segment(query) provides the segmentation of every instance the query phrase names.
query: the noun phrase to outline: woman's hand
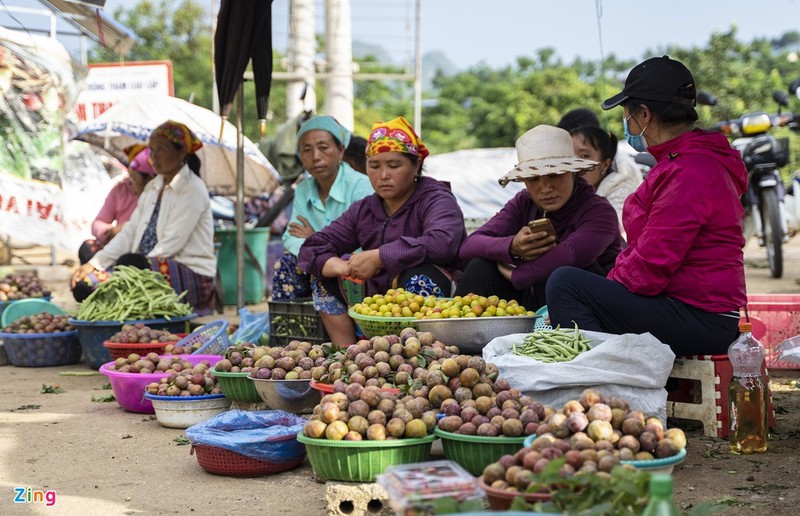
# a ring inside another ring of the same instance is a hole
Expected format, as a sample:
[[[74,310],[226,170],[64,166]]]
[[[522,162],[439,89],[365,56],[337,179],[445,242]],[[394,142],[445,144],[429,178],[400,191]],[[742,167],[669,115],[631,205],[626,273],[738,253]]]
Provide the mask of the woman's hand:
[[[337,257],[333,257],[326,261],[322,268],[322,273],[323,277],[345,277],[351,274],[349,262]]]
[[[509,265],[502,263],[497,263],[498,270],[505,279],[510,282],[512,281],[512,275],[513,269]]]
[[[74,289],[77,284],[81,281],[89,274],[96,270],[94,266],[90,263],[85,263],[78,268],[73,274],[71,278],[70,283],[71,289]]]
[[[557,246],[555,235],[550,235],[545,231],[533,233],[528,226],[523,226],[515,236],[512,242],[510,251],[512,256],[521,258],[527,261],[533,260]]]
[[[105,237],[106,237],[106,241],[109,241],[113,239],[116,235],[120,233],[124,224],[125,223],[119,223],[114,226],[113,226],[106,232]]]
[[[378,249],[374,249],[352,255],[349,260],[350,270],[350,276],[355,279],[368,280],[377,274],[378,271],[383,268],[383,264],[380,258],[380,254]]]
[[[289,235],[299,238],[305,239],[309,237],[315,233],[313,228],[308,221],[304,217],[297,215],[298,222],[293,222],[289,223],[288,228]]]

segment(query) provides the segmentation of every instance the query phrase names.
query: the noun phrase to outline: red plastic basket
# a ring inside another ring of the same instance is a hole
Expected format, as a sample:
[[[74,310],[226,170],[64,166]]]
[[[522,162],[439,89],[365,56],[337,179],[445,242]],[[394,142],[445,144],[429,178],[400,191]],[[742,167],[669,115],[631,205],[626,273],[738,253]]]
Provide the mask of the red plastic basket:
[[[154,352],[160,355],[164,354],[164,350],[169,343],[168,342],[148,343],[120,343],[107,341],[103,341],[103,346],[108,349],[112,360],[116,360],[118,358],[127,358],[130,354],[135,353],[143,357],[149,353]]]
[[[298,466],[306,459],[304,455],[286,462],[279,463],[255,459],[224,448],[197,444],[192,446],[190,454],[195,454],[199,465],[208,472],[213,474],[238,477],[248,477],[263,476],[283,472]]]
[[[800,295],[794,294],[750,294],[748,298],[747,308],[755,328],[760,321],[765,327],[764,336],[759,338],[766,350],[766,364],[769,369],[800,369],[799,365],[777,360],[779,353],[775,348],[785,340],[800,334]]]

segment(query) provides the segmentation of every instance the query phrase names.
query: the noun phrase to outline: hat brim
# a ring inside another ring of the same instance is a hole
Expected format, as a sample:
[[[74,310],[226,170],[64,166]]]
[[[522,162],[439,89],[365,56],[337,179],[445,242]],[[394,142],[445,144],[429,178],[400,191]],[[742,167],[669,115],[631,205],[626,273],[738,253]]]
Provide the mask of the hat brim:
[[[510,182],[538,176],[554,174],[562,174],[570,172],[574,173],[588,171],[597,166],[599,162],[578,158],[568,158],[533,159],[522,162],[518,164],[510,171],[498,180],[499,184],[504,187]]]
[[[630,97],[622,92],[607,99],[600,105],[603,110],[608,110],[613,108],[627,101]]]

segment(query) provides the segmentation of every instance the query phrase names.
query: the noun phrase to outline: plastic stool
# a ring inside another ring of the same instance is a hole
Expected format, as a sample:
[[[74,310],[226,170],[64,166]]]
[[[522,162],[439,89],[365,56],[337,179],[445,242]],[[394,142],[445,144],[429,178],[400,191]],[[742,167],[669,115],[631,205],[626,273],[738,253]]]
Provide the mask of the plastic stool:
[[[695,355],[676,358],[670,377],[682,380],[692,380],[680,382],[677,390],[668,393],[667,402],[667,417],[697,420],[703,424],[704,435],[714,437],[727,438],[729,422],[727,389],[733,373],[732,367],[727,355]],[[767,383],[768,394],[767,408],[770,427],[777,427],[766,365],[762,363],[762,373]],[[693,382],[699,382],[699,391],[694,387]]]

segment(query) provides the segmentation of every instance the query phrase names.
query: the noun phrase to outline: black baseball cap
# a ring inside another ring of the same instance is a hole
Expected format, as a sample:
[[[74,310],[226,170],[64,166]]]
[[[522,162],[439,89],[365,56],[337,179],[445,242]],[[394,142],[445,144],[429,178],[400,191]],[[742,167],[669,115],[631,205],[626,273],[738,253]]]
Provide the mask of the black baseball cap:
[[[602,109],[607,110],[617,106],[625,102],[629,99],[647,100],[681,104],[689,106],[696,106],[696,89],[694,79],[690,71],[680,62],[672,59],[666,56],[651,58],[635,66],[627,76],[623,90],[619,93],[605,100],[601,105]]]

